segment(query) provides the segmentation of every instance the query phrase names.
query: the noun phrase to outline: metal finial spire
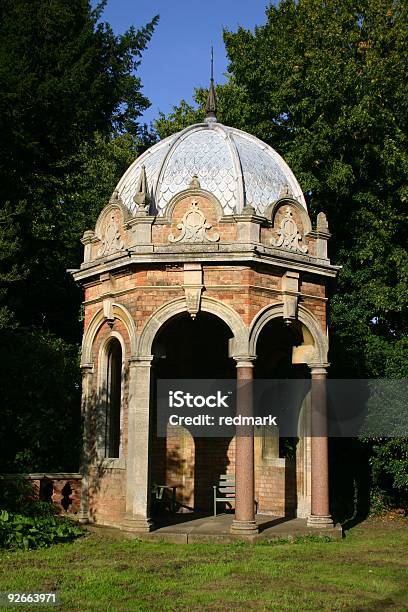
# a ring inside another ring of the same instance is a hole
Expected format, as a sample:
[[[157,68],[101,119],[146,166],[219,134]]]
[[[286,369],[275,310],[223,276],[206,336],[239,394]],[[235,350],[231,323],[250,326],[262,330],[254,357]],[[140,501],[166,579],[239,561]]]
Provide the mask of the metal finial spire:
[[[214,61],[213,46],[211,46],[211,75],[210,80],[213,81],[214,79],[214,73],[213,69],[214,67]]]
[[[216,93],[214,83],[214,77],[213,68],[214,64],[213,47],[211,47],[211,71],[210,86],[207,99],[206,108],[206,122],[216,122],[217,120],[216,116],[217,106]]]

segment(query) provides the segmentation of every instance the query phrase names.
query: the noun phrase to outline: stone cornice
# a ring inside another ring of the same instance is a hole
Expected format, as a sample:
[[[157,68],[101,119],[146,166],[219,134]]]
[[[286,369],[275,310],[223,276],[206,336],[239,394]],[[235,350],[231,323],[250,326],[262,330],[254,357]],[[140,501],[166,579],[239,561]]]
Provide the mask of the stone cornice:
[[[80,269],[72,272],[74,278],[78,283],[104,272],[116,270],[130,265],[165,264],[183,263],[187,260],[191,262],[210,263],[226,263],[230,265],[237,263],[261,263],[272,266],[334,278],[341,267],[332,265],[327,260],[323,260],[316,257],[294,253],[277,248],[259,244],[218,244],[190,245],[183,244],[182,248],[178,245],[170,245],[154,246],[153,251],[148,251],[144,248],[139,249],[135,248],[105,259],[101,258],[88,264],[82,265]]]

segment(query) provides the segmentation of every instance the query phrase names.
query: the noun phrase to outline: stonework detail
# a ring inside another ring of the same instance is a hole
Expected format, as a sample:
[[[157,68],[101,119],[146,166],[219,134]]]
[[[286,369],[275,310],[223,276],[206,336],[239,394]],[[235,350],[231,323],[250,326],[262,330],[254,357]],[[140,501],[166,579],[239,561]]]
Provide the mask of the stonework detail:
[[[317,225],[316,229],[319,231],[323,231],[328,232],[329,230],[327,218],[324,212],[320,212],[317,216]]]
[[[121,237],[120,233],[116,219],[115,210],[109,215],[109,221],[106,226],[101,246],[98,252],[98,255],[101,256],[109,255],[116,252],[124,249],[124,243]]]
[[[285,198],[289,197],[289,198],[293,197],[293,195],[290,188],[288,184],[284,184],[282,187],[281,192],[280,190],[279,198]]]
[[[308,250],[306,245],[299,244],[302,239],[302,236],[299,231],[290,207],[286,207],[284,216],[280,224],[280,227],[277,231],[279,237],[278,239],[272,238],[270,243],[274,246],[281,247],[306,254]]]
[[[280,190],[280,186],[291,180],[282,164],[278,162],[275,152],[267,147],[259,147],[253,146],[252,139],[241,133],[234,132],[233,137],[238,153],[242,168],[245,187],[245,200],[247,204],[251,204],[256,210],[257,214],[263,214],[270,202],[276,200],[279,196]]]
[[[115,316],[114,318],[113,308],[113,304],[112,300],[108,299],[104,300],[103,301],[103,308],[104,316],[109,323],[113,323]]]
[[[208,224],[205,217],[200,209],[197,201],[193,200],[191,204],[191,208],[186,212],[182,219],[181,223],[177,224],[177,229],[179,229],[181,233],[177,236],[171,233],[168,237],[169,242],[175,243],[180,242],[200,243],[209,242],[215,242],[219,241],[220,237],[218,233],[214,233],[211,237],[206,233],[212,226],[209,222]]]
[[[184,282],[183,287],[185,292],[186,308],[193,320],[196,316],[200,309],[201,297],[202,291],[204,287],[202,280],[203,273],[201,264],[185,263],[184,266]]]
[[[283,302],[283,318],[286,324],[289,324],[297,318],[298,297],[299,287],[299,273],[290,271],[284,273],[282,280]]]
[[[189,186],[190,189],[201,189],[201,185],[197,175],[195,174],[194,174],[190,183]]]

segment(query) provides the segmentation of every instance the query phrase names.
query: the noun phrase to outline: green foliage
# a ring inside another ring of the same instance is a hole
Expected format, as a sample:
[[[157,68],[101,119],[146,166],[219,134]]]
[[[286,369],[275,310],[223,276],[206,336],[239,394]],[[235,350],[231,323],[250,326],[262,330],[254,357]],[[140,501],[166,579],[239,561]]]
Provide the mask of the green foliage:
[[[372,520],[348,532],[344,540],[327,543],[323,541],[269,545],[207,543],[182,545],[152,541],[135,542],[117,535],[114,530],[93,530],[88,536],[77,541],[74,546],[66,545],[33,551],[29,554],[18,550],[0,556],[0,590],[16,592],[27,590],[27,585],[56,585],[62,609],[89,610],[180,610],[264,609],[271,610],[357,610],[406,609],[406,552],[408,541],[407,521],[399,519],[391,522]]]
[[[78,267],[82,259],[81,235],[94,224],[120,176],[136,155],[151,143],[151,136],[139,122],[140,116],[150,103],[141,92],[141,83],[137,73],[142,54],[152,36],[158,17],[137,31],[133,26],[121,36],[116,36],[109,25],[101,20],[105,1],[93,9],[89,0],[32,0],[4,0],[0,6],[0,192],[0,321],[2,413],[4,417],[0,425],[0,442],[2,446],[2,469],[12,470],[53,469],[78,469],[80,384],[78,366],[78,355],[82,326],[78,315],[82,294],[66,270]]]
[[[71,541],[82,535],[84,535],[81,528],[68,519],[56,516],[50,513],[37,516],[29,516],[21,514],[10,513],[6,510],[0,510],[0,548],[16,548],[25,550],[46,547],[57,543]]]
[[[62,217],[61,226],[62,237],[68,247],[75,249],[70,254],[71,262],[78,262],[83,248],[78,239],[86,229],[92,228],[102,208],[106,205],[113,190],[118,180],[144,148],[140,141],[129,134],[106,136],[96,133],[91,141],[82,145],[78,151],[77,156],[78,170],[67,176],[62,187],[59,211]],[[64,254],[66,259],[68,254],[65,249]]]
[[[5,0],[0,7],[0,130],[2,137],[0,144],[0,296],[1,320],[5,326],[13,320],[23,324],[41,326],[67,338],[67,333],[78,339],[73,318],[78,302],[78,294],[64,270],[79,263],[78,248],[80,234],[70,231],[71,220],[79,218],[72,229],[77,232],[86,230],[79,206],[72,199],[67,203],[67,186],[71,175],[77,176],[85,170],[84,150],[91,156],[98,147],[97,132],[107,139],[126,130],[138,144],[149,142],[145,129],[137,124],[141,114],[150,104],[142,94],[140,79],[134,71],[139,66],[141,55],[150,39],[159,17],[137,31],[132,27],[121,36],[115,36],[108,24],[99,21],[102,5],[93,12],[87,0],[45,2],[38,0],[28,3],[24,0]],[[25,299],[28,290],[32,298],[28,306]],[[111,179],[111,190],[119,176]]]
[[[240,29],[235,33],[225,32],[225,41],[231,62],[230,68],[239,87],[244,88],[253,111],[249,129],[280,151],[294,171],[307,195],[312,213],[322,210],[327,213],[332,233],[331,255],[334,262],[343,266],[332,301],[333,352],[332,359],[334,374],[342,376],[387,376],[387,370],[400,352],[393,350],[406,338],[407,322],[408,274],[405,176],[408,166],[407,145],[407,78],[403,57],[407,39],[407,4],[399,1],[377,0],[342,1],[286,0],[267,9],[267,23],[253,33]],[[401,354],[400,369],[406,360]]]
[[[408,169],[407,142],[407,84],[404,52],[407,42],[407,4],[398,0],[328,0],[283,0],[276,6],[269,6],[266,13],[267,21],[253,32],[240,28],[236,32],[224,31],[224,37],[230,61],[230,80],[226,85],[218,87],[218,120],[250,132],[270,144],[285,157],[303,187],[312,215],[322,210],[327,213],[333,235],[330,244],[332,262],[342,266],[331,303],[332,317],[332,373],[340,377],[366,377],[388,376],[401,377],[406,376],[408,275],[406,207],[407,189],[404,179]],[[206,92],[195,90],[196,108],[183,102],[167,117],[161,116],[155,126],[161,138],[202,118]]]
[[[372,499],[374,511],[380,503],[384,508],[389,508],[400,506],[408,510],[408,438],[405,437],[401,438],[396,438],[377,440],[372,444],[372,451],[370,460],[373,482]]]
[[[70,520],[57,515],[55,507],[50,503],[33,500],[30,496],[32,492],[31,485],[23,479],[14,479],[13,481],[7,480],[0,482],[0,548],[16,548],[24,550],[45,547],[55,543],[71,541],[84,533],[81,528]]]
[[[8,332],[1,333],[2,347],[0,354],[0,386],[2,390],[2,417],[0,421],[0,437],[2,449],[0,464],[0,472],[66,471],[76,471],[78,467],[81,419],[80,414],[80,378],[78,348],[47,333],[36,330],[24,330],[19,328]]]
[[[230,82],[217,88],[219,102],[218,119],[254,134],[275,148],[291,166],[305,193],[312,216],[322,210],[328,215],[332,238],[329,245],[332,262],[342,266],[331,299],[331,375],[340,378],[408,378],[407,314],[408,310],[407,202],[408,191],[406,180],[408,165],[407,145],[408,83],[405,58],[408,39],[408,4],[399,0],[282,0],[278,4],[267,6],[265,24],[250,31],[240,28],[236,32],[224,31],[224,38],[229,59]],[[373,446],[373,487],[382,474],[391,473],[388,486],[397,486],[405,469],[404,442],[377,440]],[[155,125],[160,137],[182,128],[189,120],[202,120],[205,92],[196,89],[196,108],[183,102],[167,117],[162,115]]]

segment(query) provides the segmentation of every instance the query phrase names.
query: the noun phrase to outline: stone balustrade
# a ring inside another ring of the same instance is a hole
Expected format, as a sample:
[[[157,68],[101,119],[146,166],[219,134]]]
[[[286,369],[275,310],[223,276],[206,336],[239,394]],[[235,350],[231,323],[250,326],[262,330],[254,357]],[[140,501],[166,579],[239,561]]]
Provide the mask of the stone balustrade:
[[[79,513],[82,481],[82,475],[78,473],[42,473],[18,474],[0,474],[0,480],[7,486],[7,482],[15,482],[19,480],[27,481],[31,486],[31,492],[30,496],[32,500],[48,501],[54,504],[60,514],[71,515],[75,515]]]

